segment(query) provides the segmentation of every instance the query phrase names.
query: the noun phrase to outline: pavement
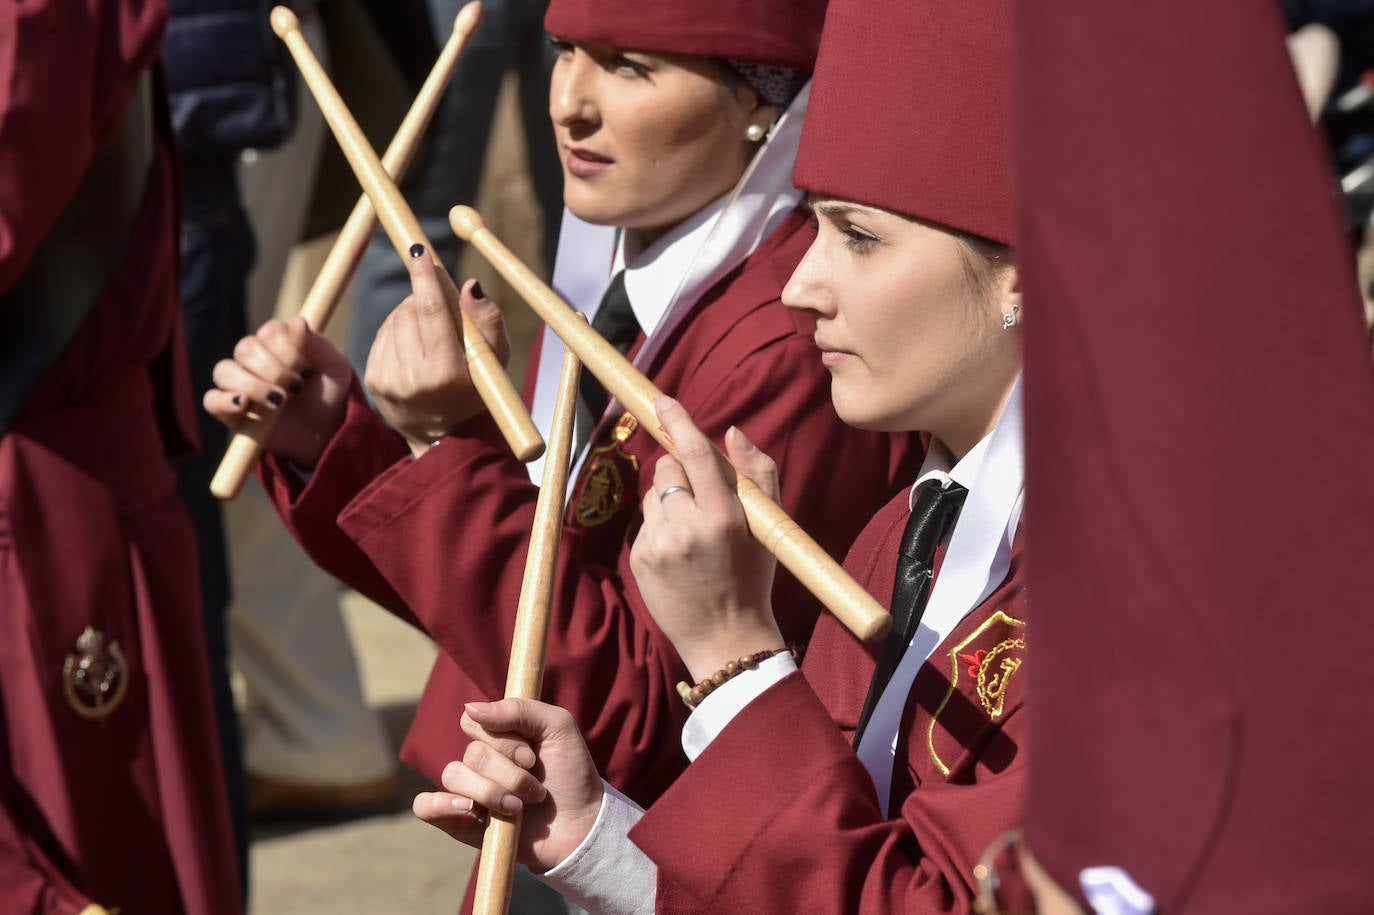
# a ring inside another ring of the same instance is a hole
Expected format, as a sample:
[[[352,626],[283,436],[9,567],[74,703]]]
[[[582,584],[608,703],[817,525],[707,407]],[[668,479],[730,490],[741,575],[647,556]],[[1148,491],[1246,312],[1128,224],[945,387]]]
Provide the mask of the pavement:
[[[415,793],[430,788],[426,780],[402,765],[394,798],[375,814],[357,819],[292,823],[256,827],[252,836],[250,910],[253,915],[301,915],[327,912],[331,915],[374,915],[381,912],[414,915],[450,915],[457,912],[476,860],[476,853],[415,818],[409,810]],[[371,706],[381,710],[393,747],[399,748],[437,650],[427,637],[354,594],[343,600],[345,620],[361,664],[364,694]]]

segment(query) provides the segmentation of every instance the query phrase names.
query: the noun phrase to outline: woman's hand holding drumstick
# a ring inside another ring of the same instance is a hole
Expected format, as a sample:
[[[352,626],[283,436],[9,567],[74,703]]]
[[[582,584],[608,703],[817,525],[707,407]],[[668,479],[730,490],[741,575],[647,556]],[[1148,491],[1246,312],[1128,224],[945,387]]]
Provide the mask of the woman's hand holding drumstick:
[[[679,654],[695,683],[711,675],[730,661],[787,645],[774,618],[771,601],[776,561],[750,534],[744,509],[710,441],[693,423],[682,405],[665,396],[656,403],[659,420],[677,446],[677,456],[661,456],[655,469],[654,485],[643,498],[643,522],[631,550],[631,566],[646,607]],[[725,440],[729,461],[775,501],[779,493],[777,471],[773,461],[750,442],[738,428],[730,428]]]
[[[584,841],[596,821],[603,802],[604,788],[588,749],[569,711],[532,700],[504,699],[494,703],[467,703],[459,724],[471,741],[462,760],[449,763],[441,774],[442,791],[417,794],[412,808],[415,815],[468,846],[483,847],[491,811],[524,814],[516,859],[538,873],[546,871],[565,861]],[[532,771],[537,759],[539,774]]]
[[[344,420],[353,371],[345,355],[324,338],[310,330],[304,318],[298,315],[289,322],[271,319],[256,333],[243,338],[236,344],[232,358],[217,362],[212,373],[215,386],[204,394],[202,403],[207,412],[233,430],[257,419],[270,420],[270,437],[265,444],[274,454],[303,468],[313,468]]]
[[[385,169],[397,181],[404,175],[440,102],[466,44],[481,21],[481,4],[474,0],[460,9],[451,35],[381,161]],[[369,198],[364,193],[356,203],[299,311],[308,327],[322,334],[378,222]],[[209,487],[221,499],[236,498],[262,449],[268,444],[282,411],[271,409],[239,416],[227,413],[225,420],[236,420],[234,434]]]
[[[408,260],[411,248],[418,244],[431,256],[432,246],[420,226],[300,32],[298,20],[290,10],[279,6],[272,11],[272,27],[287,45],[309,87],[400,257]],[[523,460],[532,460],[543,452],[543,441],[489,343],[461,310],[454,308],[456,320],[460,321],[467,366],[473,385],[516,455]],[[456,305],[461,297],[443,265],[437,263],[437,275],[449,305]]]
[[[418,458],[436,441],[465,421],[483,412],[484,406],[465,367],[463,338],[450,315],[460,307],[504,362],[510,351],[501,310],[485,297],[476,281],[466,282],[459,302],[450,301],[433,258],[415,255],[407,261],[414,291],[391,312],[376,334],[366,365],[365,383],[382,418],[406,439],[413,456]]]
[[[653,406],[663,393],[585,322],[485,227],[479,215],[469,207],[459,206],[450,211],[450,221],[457,235],[473,244],[581,360],[586,371],[591,371],[620,402],[670,454],[675,454],[674,442],[658,422]],[[743,507],[752,535],[854,634],[864,641],[879,641],[892,626],[889,614],[765,493],[717,452],[721,464]]]

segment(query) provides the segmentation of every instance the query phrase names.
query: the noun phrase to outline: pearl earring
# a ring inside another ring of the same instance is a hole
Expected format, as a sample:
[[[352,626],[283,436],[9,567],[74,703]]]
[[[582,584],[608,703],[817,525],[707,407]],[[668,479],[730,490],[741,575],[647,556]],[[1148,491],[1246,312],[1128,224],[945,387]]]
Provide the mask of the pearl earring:
[[[1012,304],[1010,312],[1003,314],[1002,323],[1002,328],[1005,332],[1018,323],[1019,315],[1019,305]]]
[[[746,131],[746,136],[750,142],[757,142],[763,139],[766,132],[765,126],[757,123],[751,123]]]

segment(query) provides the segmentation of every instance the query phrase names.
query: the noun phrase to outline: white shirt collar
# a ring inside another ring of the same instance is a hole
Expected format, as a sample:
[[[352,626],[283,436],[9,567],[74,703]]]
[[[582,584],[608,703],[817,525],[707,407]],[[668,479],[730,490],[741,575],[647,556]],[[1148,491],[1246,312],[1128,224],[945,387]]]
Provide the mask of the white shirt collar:
[[[932,439],[920,472],[909,493],[910,504],[914,508],[917,491],[923,483],[934,480],[944,487],[951,481],[971,490],[988,452],[992,436],[991,432],[981,440],[959,461],[951,467],[952,456],[942,442]]]
[[[679,286],[723,211],[732,193],[727,192],[707,205],[646,248],[639,233],[632,231],[621,232],[613,262],[612,275],[624,268],[626,290],[637,321],[647,337],[652,336],[659,327],[673,302]]]

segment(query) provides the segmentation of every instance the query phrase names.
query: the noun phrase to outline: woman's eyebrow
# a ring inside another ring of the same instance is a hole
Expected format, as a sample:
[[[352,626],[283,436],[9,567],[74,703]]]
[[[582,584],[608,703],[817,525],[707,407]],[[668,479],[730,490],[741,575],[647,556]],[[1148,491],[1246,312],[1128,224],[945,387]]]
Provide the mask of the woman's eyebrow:
[[[855,213],[871,213],[868,208],[857,205],[832,201],[812,201],[811,205],[815,212],[831,218],[842,218]]]

